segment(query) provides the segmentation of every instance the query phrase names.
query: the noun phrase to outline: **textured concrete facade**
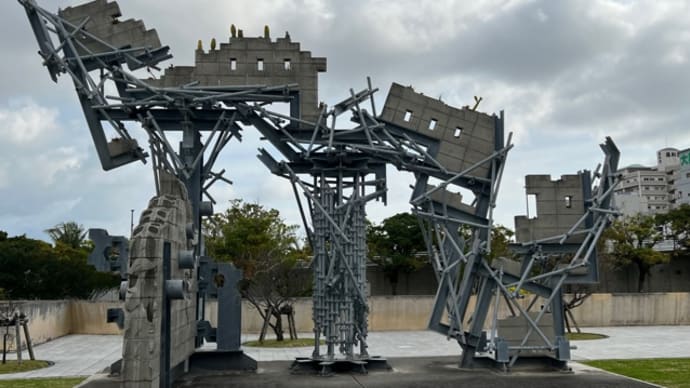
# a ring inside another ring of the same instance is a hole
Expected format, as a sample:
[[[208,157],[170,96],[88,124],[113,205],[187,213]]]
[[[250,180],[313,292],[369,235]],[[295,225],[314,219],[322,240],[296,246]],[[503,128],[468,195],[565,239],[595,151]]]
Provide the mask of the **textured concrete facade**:
[[[192,249],[192,241],[186,238],[186,225],[192,222],[192,213],[186,190],[182,183],[171,175],[160,172],[160,195],[151,199],[148,208],[142,213],[139,224],[134,230],[131,245],[131,255],[128,272],[128,285],[125,303],[125,323],[123,353],[122,380],[123,387],[158,387],[160,374],[161,322],[163,313],[165,285],[163,274],[163,247],[165,242],[171,242],[171,279],[185,279],[191,291],[196,288],[196,275],[194,270],[180,270],[178,264],[180,251]],[[196,332],[195,301],[191,294],[189,298],[171,301],[171,338],[170,342],[171,356],[171,366],[175,366],[186,360],[195,350],[194,339]]]
[[[160,48],[161,44],[155,29],[147,30],[141,20],[128,19],[123,21],[117,19],[121,16],[119,5],[115,2],[109,2],[105,0],[96,0],[78,6],[68,7],[60,11],[59,15],[75,25],[80,25],[88,16],[89,20],[84,27],[87,31],[117,48],[132,47]],[[101,43],[82,37],[83,44],[90,50],[96,53],[112,50]],[[78,47],[77,51],[81,54],[88,53],[82,48]]]
[[[583,193],[583,183],[581,175],[564,175],[558,180],[552,180],[550,175],[527,175],[525,179],[527,195],[536,195],[536,217],[516,216],[515,221],[516,241],[523,242],[541,239],[565,233],[580,219],[585,212]],[[580,241],[575,237],[571,237],[568,241],[573,242]]]
[[[279,38],[274,41],[265,37],[231,37],[228,43],[221,43],[219,48],[206,51],[198,48],[195,52],[195,66],[179,66],[168,68],[159,80],[146,80],[153,85],[171,87],[180,86],[197,80],[202,86],[235,85],[258,85],[275,86],[295,83],[299,84],[299,103],[301,119],[315,122],[318,116],[318,73],[327,71],[326,57],[312,57],[310,51],[301,51],[299,43],[291,41],[288,34],[283,38]]]
[[[450,106],[438,99],[429,97],[417,92],[412,88],[393,83],[388,94],[381,116],[383,120],[401,127],[415,131],[423,135],[440,141],[440,146],[436,160],[450,171],[459,172],[486,158],[494,152],[496,128],[496,116],[474,111],[466,107],[461,109]],[[471,175],[485,177],[488,173],[488,167],[485,165],[473,171]]]

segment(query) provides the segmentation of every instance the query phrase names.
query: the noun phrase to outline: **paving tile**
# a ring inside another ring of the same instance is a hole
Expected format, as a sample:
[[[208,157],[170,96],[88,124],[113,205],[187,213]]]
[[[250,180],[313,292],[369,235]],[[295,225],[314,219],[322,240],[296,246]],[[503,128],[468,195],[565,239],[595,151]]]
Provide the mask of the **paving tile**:
[[[572,351],[572,360],[649,358],[668,357],[690,357],[690,326],[635,326],[631,327],[602,327],[584,328],[583,331],[608,335],[607,339],[584,341],[573,341],[570,343],[578,348]],[[39,370],[21,373],[0,375],[0,379],[72,376],[88,376],[99,372],[121,357],[122,349],[122,337],[114,335],[68,335],[35,347],[36,358],[56,362],[53,366]],[[460,347],[456,342],[436,333],[428,331],[392,331],[390,332],[371,332],[368,337],[369,351],[370,355],[390,358],[411,357],[460,356]],[[245,347],[245,352],[258,361],[278,361],[311,356],[312,347],[287,348],[267,348]],[[258,339],[257,335],[242,335],[242,342]],[[313,333],[299,333],[300,338],[311,338]],[[213,349],[215,344],[204,344],[203,349]],[[16,354],[8,354],[8,359],[16,359]],[[321,346],[321,352],[326,353],[326,346]],[[28,358],[26,351],[23,357]]]

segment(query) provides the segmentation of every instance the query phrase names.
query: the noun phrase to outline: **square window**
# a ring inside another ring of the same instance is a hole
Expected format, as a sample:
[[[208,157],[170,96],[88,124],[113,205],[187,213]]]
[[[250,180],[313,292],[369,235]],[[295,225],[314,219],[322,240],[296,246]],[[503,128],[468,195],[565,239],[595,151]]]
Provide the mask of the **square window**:
[[[569,195],[564,197],[565,203],[565,207],[568,208],[572,208],[572,200],[573,196]]]
[[[456,127],[453,136],[456,138],[460,138],[461,135],[463,130],[462,127]]]
[[[409,110],[406,110],[405,114],[403,118],[404,121],[406,122],[410,122],[412,117],[413,112]]]

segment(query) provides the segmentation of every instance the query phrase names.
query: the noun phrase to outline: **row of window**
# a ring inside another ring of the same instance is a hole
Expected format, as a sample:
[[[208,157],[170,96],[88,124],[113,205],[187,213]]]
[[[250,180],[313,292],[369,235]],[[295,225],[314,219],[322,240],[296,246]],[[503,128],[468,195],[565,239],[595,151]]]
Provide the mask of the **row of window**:
[[[643,177],[642,180],[644,182],[654,182],[656,181],[661,182],[665,181],[663,177]],[[635,178],[625,179],[625,183],[637,183],[639,179]]]
[[[665,205],[649,205],[648,208],[650,210],[663,210],[667,209],[667,206]]]
[[[653,201],[654,200],[666,200],[666,196],[647,196],[648,199]]]
[[[642,186],[643,190],[648,191],[666,191],[666,186]]]
[[[666,157],[677,157],[678,155],[679,154],[675,151],[666,151]],[[658,156],[658,163],[661,164],[662,162],[661,153],[659,153]]]
[[[407,109],[402,119],[406,122],[410,122],[412,119],[413,115],[413,111]],[[434,118],[431,118],[428,125],[427,129],[432,131],[435,130],[436,126],[437,126],[438,120]],[[456,138],[460,138],[461,134],[462,134],[463,128],[459,126],[455,128],[453,135]]]
[[[291,59],[287,58],[285,58],[283,62],[283,70],[288,71],[292,69],[291,63]],[[257,71],[264,71],[264,59],[262,58],[257,58],[257,62],[256,63],[257,67]],[[230,70],[232,71],[236,71],[237,69],[237,59],[235,58],[230,58]]]

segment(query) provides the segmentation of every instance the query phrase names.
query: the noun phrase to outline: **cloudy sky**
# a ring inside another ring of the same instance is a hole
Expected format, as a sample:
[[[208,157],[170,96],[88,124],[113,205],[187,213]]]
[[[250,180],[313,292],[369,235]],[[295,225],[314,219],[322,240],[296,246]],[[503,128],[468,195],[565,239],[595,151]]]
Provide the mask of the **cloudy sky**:
[[[690,148],[688,132],[690,92],[690,12],[688,2],[611,0],[573,1],[386,1],[250,0],[145,1],[119,0],[124,18],[137,18],[158,31],[161,41],[171,47],[174,65],[191,65],[197,39],[227,41],[231,22],[244,30],[247,36],[260,36],[266,23],[274,36],[287,32],[315,56],[328,57],[328,72],[320,76],[320,99],[331,105],[366,85],[367,75],[379,89],[377,106],[381,107],[391,82],[396,81],[456,106],[471,104],[474,95],[484,97],[479,109],[486,112],[505,110],[508,131],[512,131],[515,147],[510,153],[496,212],[497,222],[513,228],[513,215],[525,214],[524,174],[549,174],[557,176],[595,167],[602,157],[598,145],[607,135],[613,137],[622,152],[622,164],[655,164],[655,151],[666,146]],[[138,214],[154,191],[150,165],[132,164],[107,173],[101,170],[69,78],[64,75],[57,85],[51,81],[36,52],[37,46],[22,7],[15,1],[0,2],[0,22],[4,32],[0,37],[0,152],[0,230],[46,240],[45,229],[63,221],[74,220],[88,227],[106,228],[113,234],[129,234],[131,208]],[[243,142],[230,144],[219,163],[235,185],[219,185],[211,192],[218,201],[217,210],[224,208],[230,198],[239,198],[279,209],[289,223],[300,223],[290,185],[271,175],[254,156],[261,142],[255,132],[246,129]],[[372,204],[367,210],[375,222],[408,208],[410,176],[389,170],[389,205]],[[37,0],[42,7],[53,11],[76,3],[68,0]]]

